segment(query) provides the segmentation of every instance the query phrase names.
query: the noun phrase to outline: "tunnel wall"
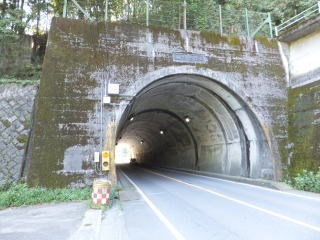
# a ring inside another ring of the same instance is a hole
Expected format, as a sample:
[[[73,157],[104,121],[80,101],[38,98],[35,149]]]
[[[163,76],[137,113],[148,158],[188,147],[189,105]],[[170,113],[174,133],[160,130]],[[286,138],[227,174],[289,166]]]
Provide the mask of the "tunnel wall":
[[[105,79],[113,83],[120,83],[120,94],[138,91],[147,82],[178,70],[206,76],[221,82],[239,95],[257,118],[264,132],[272,153],[272,159],[277,177],[281,176],[282,168],[286,166],[286,149],[287,127],[286,101],[287,97],[285,75],[281,62],[276,42],[263,38],[252,39],[221,36],[214,33],[187,32],[135,25],[111,23],[87,23],[83,21],[58,18],[53,18],[43,68],[31,147],[30,160],[28,164],[28,183],[32,185],[41,185],[53,187],[62,186],[81,186],[89,183],[94,175],[92,159],[95,151],[101,149],[101,138],[105,131],[105,127],[113,114],[109,106],[100,106],[101,92]],[[182,59],[175,53],[185,53]],[[187,55],[192,52],[199,55]],[[104,126],[101,131],[101,120]],[[202,154],[207,154],[205,149]]]

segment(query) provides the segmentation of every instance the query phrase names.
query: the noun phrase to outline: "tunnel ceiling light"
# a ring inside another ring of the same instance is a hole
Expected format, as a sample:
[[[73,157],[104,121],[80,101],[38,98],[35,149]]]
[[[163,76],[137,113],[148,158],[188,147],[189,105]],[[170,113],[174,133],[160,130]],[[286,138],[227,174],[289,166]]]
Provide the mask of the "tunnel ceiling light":
[[[164,130],[160,129],[159,133],[162,135],[164,135]]]
[[[140,144],[143,144],[144,142],[144,140],[142,140],[141,139]]]
[[[134,117],[132,115],[129,120],[132,122],[134,119]]]
[[[189,116],[185,116],[185,117],[184,119],[186,123],[189,123],[191,120]]]

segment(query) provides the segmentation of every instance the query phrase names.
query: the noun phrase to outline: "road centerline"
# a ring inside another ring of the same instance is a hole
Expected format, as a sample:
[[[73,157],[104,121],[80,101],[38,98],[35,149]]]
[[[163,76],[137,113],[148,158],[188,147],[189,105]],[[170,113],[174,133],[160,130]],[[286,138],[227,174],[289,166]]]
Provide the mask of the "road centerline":
[[[143,170],[159,176],[181,183],[194,188],[200,190],[204,191],[212,195],[214,195],[225,199],[236,203],[242,205],[262,212],[267,214],[295,224],[299,225],[317,232],[320,232],[320,226],[315,226],[301,221],[284,215],[264,208],[255,205],[226,195],[200,186],[172,177],[147,169],[143,168],[141,169]]]

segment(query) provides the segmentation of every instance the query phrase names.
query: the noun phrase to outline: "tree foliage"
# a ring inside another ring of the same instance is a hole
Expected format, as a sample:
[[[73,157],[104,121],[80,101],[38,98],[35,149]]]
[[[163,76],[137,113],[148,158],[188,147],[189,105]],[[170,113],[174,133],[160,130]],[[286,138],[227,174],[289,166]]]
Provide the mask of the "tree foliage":
[[[275,26],[318,2],[315,0],[246,0],[186,0],[187,4],[187,24],[192,29],[202,30],[207,29],[216,30],[218,26],[219,10],[219,4],[224,8],[224,22],[231,28],[238,28],[241,26],[230,26],[237,22],[243,22],[243,17],[241,11],[246,8],[250,11],[261,12],[265,13],[270,12]],[[9,37],[15,37],[24,33],[26,28],[31,29],[38,35],[41,31],[41,16],[51,13],[57,16],[62,16],[63,10],[64,0],[0,0],[0,38]],[[164,26],[176,28],[183,28],[183,4],[184,0],[149,0],[150,6],[150,23],[158,25],[166,23]],[[108,0],[108,19],[111,20],[131,21],[144,23],[146,16],[146,0]],[[91,17],[94,21],[103,21],[105,16],[106,0],[76,0],[79,4]],[[68,0],[68,16],[72,18],[84,19],[84,14],[75,6],[71,0]],[[239,10],[239,14],[232,14],[227,11],[232,10]],[[25,8],[30,9],[26,14]]]
[[[24,11],[22,7],[20,6],[19,1],[11,1],[5,0],[1,2],[0,3],[0,39],[9,38],[17,38],[18,35],[23,33],[26,25],[26,21],[24,21],[25,12]]]

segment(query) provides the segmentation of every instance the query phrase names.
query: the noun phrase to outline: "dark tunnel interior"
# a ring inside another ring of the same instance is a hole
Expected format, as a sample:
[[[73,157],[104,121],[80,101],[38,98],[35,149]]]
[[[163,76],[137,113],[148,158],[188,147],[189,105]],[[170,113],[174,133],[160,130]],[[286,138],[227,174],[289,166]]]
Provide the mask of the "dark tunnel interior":
[[[273,168],[269,146],[257,119],[253,113],[236,92],[224,86],[213,79],[209,79],[198,75],[179,74],[165,77],[154,82],[141,90],[132,100],[123,113],[117,129],[116,144],[127,144],[132,149],[134,158],[140,163],[147,165],[158,166],[179,169],[188,169],[237,176],[256,178],[273,178]]]

